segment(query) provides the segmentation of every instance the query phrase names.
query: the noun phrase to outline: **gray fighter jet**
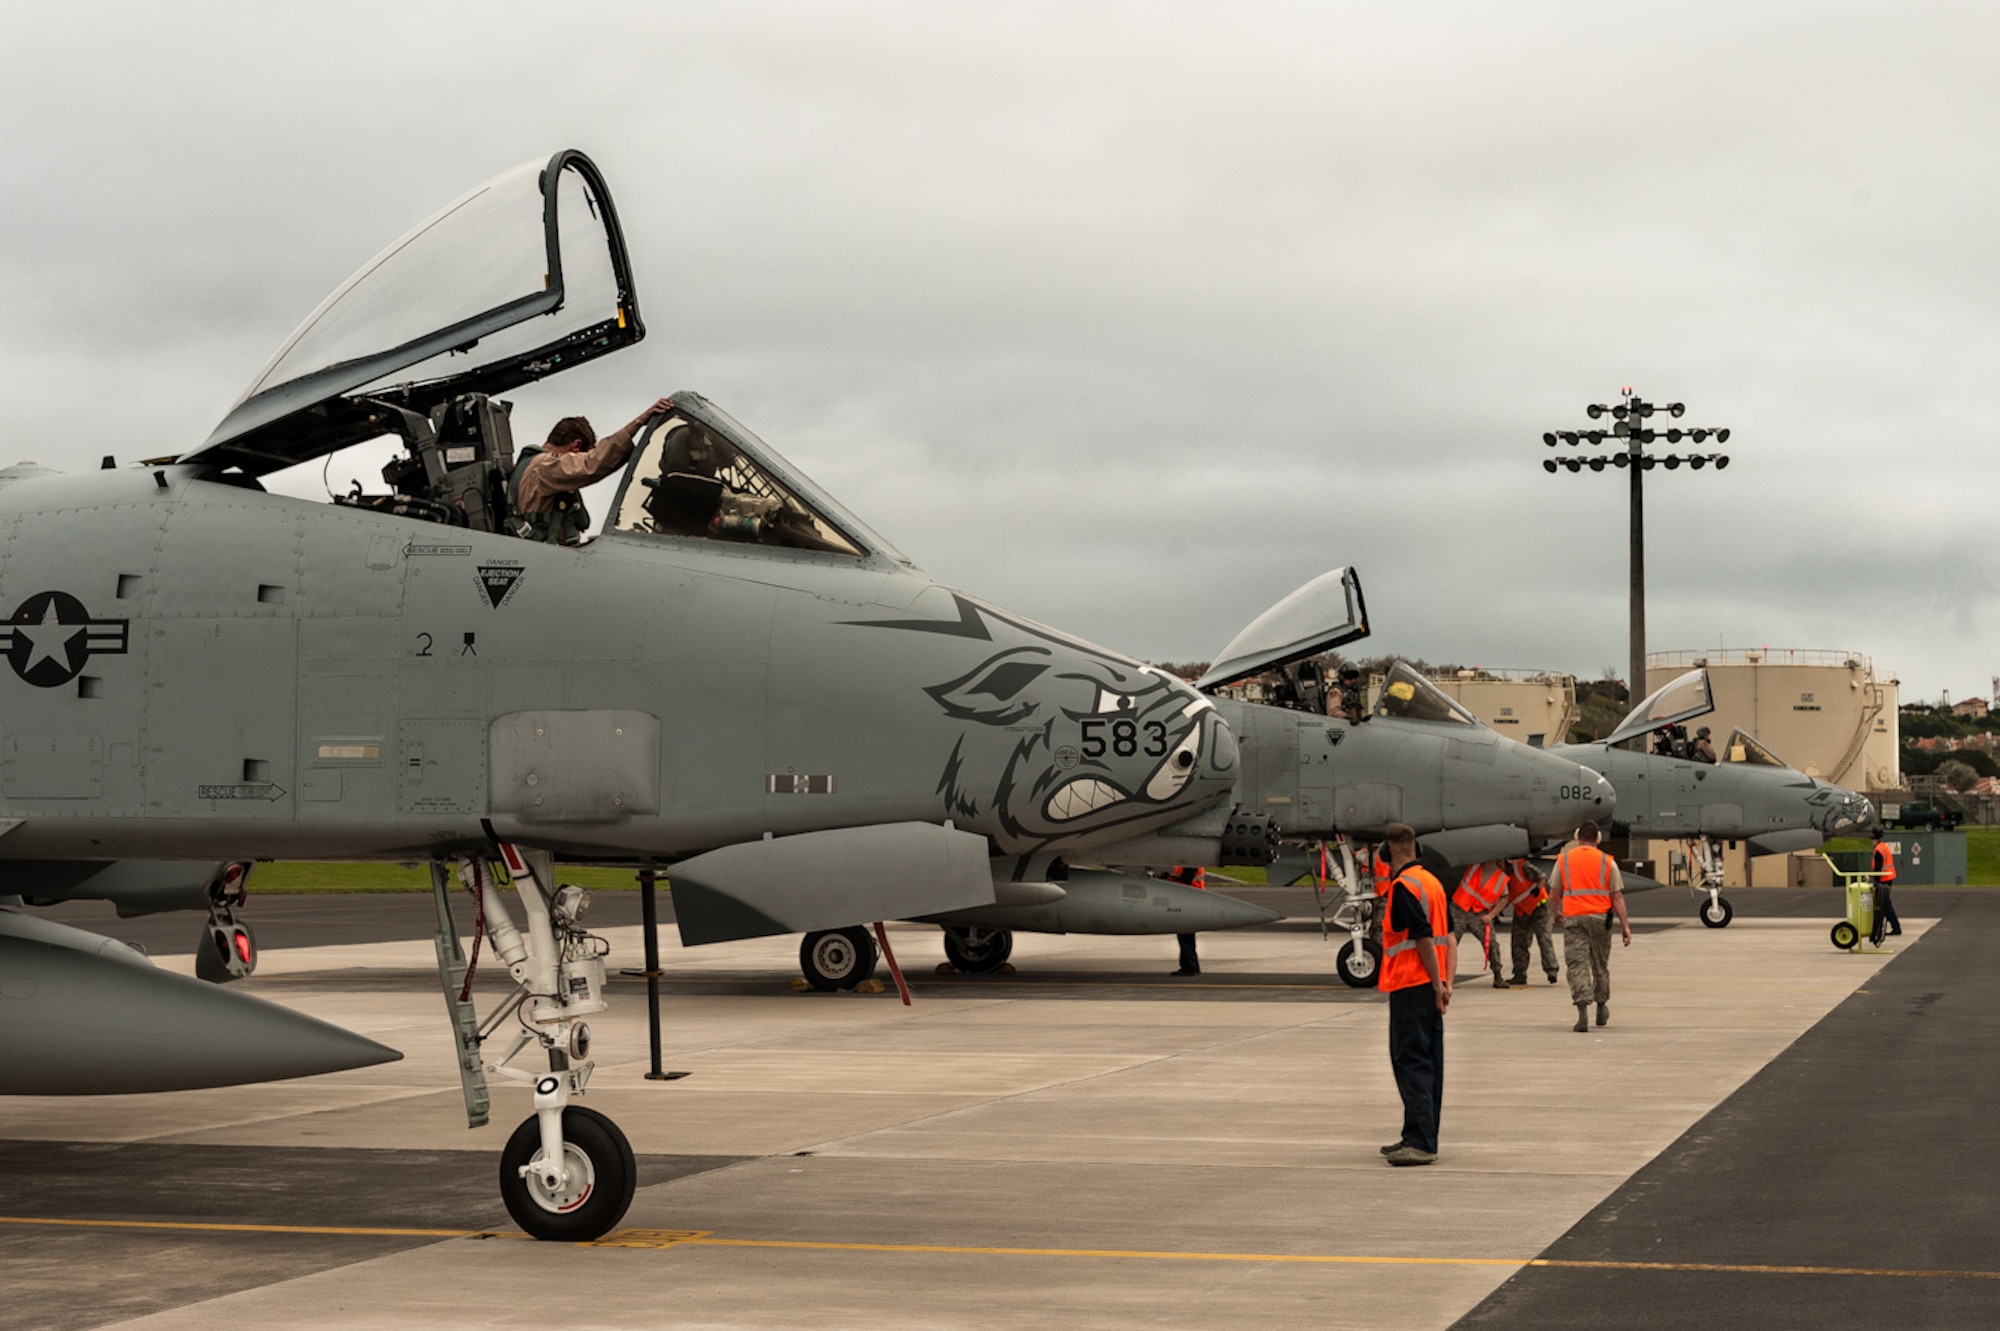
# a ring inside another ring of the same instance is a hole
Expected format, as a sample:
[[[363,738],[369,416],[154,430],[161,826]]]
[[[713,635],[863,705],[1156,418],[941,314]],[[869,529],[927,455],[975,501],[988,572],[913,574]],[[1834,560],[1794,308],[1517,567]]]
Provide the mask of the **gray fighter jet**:
[[[1340,976],[1357,987],[1373,984],[1377,957],[1367,937],[1374,894],[1352,851],[1353,842],[1377,842],[1391,822],[1408,822],[1422,835],[1427,861],[1441,871],[1534,850],[1571,832],[1584,818],[1610,819],[1616,804],[1611,785],[1593,770],[1495,734],[1405,663],[1394,666],[1373,715],[1357,722],[1326,715],[1328,689],[1313,659],[1370,633],[1360,582],[1351,569],[1336,569],[1304,585],[1257,618],[1223,649],[1197,684],[1208,695],[1256,675],[1275,675],[1279,704],[1252,704],[1217,695],[1215,705],[1237,741],[1241,756],[1232,793],[1194,821],[1092,850],[1089,861],[1112,871],[1068,868],[1062,898],[974,908],[945,915],[947,956],[961,969],[989,970],[1009,956],[1015,931],[1107,933],[1192,932],[1260,923],[1274,914],[1225,895],[1132,875],[1177,864],[1272,866],[1272,882],[1294,882],[1317,857],[1317,842],[1336,842],[1331,868],[1341,897],[1333,917],[1351,935],[1335,961]]]
[[[71,476],[23,463],[0,472],[0,608],[7,724],[0,747],[0,865],[124,902],[165,890],[156,872],[120,885],[113,861],[190,861],[208,906],[213,864],[270,858],[430,861],[440,970],[471,1124],[487,1121],[489,1074],[528,1085],[534,1108],[503,1151],[499,1185],[511,1215],[536,1237],[584,1240],[616,1225],[634,1192],[633,1153],[615,1124],[578,1104],[592,1072],[588,1018],[605,1008],[605,944],[586,927],[587,894],[555,881],[553,859],[670,868],[681,937],[699,943],[1063,900],[1065,866],[1099,864],[1124,898],[1123,866],[1196,859],[1228,838],[1269,858],[1281,817],[1307,832],[1406,822],[1554,827],[1606,806],[1608,789],[1560,758],[1527,762],[1464,718],[1422,714],[1385,716],[1361,725],[1220,702],[1164,672],[938,584],[725,412],[696,393],[677,393],[640,436],[599,539],[576,547],[518,538],[506,482],[517,461],[503,392],[638,342],[644,330],[614,204],[595,165],[569,151],[505,172],[430,218],[363,267],[305,319],[204,443],[177,458]],[[0,1092],[63,1095],[217,1086],[330,1071],[400,1057],[394,1050],[240,993],[166,973],[112,940],[0,910]],[[381,492],[320,504],[269,494],[258,478],[385,435],[402,441]],[[481,1020],[452,907],[459,887],[514,996]],[[1492,787],[1486,806],[1453,793],[1461,770]],[[1434,753],[1400,786],[1400,755],[1412,746]],[[544,1067],[514,1066],[530,1046]]]
[[[1722,893],[1722,842],[1741,840],[1753,856],[1815,849],[1829,837],[1865,834],[1874,824],[1874,805],[1864,796],[1794,770],[1742,729],[1734,730],[1712,764],[1673,754],[1673,734],[1682,724],[1715,709],[1706,669],[1697,667],[1671,681],[1638,703],[1604,741],[1557,747],[1551,751],[1604,773],[1618,793],[1612,835],[1685,841],[1703,901],[1698,914],[1707,927],[1727,927],[1734,910]],[[1652,752],[1620,747],[1639,740],[1647,740]]]

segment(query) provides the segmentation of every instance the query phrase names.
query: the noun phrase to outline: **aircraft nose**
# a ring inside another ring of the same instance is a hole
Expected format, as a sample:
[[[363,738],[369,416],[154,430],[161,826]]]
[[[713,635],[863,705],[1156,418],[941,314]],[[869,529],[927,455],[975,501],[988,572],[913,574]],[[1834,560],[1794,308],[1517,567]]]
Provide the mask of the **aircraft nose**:
[[[1586,819],[1607,824],[1615,813],[1618,798],[1612,784],[1598,772],[1553,755],[1530,751],[1534,767],[1532,815],[1526,828],[1532,836],[1564,836]]]
[[[1876,811],[1873,803],[1864,796],[1855,792],[1843,791],[1840,797],[1830,803],[1822,819],[1821,830],[1829,836],[1866,834],[1872,830],[1876,821]]]

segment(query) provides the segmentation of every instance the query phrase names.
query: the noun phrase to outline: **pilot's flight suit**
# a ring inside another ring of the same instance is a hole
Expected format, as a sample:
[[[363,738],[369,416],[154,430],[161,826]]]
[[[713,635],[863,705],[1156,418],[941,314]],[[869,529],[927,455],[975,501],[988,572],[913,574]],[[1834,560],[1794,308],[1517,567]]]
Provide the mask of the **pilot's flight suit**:
[[[629,426],[601,439],[593,448],[579,453],[555,454],[538,448],[524,449],[509,487],[513,514],[508,527],[517,536],[568,545],[578,543],[591,520],[577,492],[620,469],[633,450],[633,434]]]

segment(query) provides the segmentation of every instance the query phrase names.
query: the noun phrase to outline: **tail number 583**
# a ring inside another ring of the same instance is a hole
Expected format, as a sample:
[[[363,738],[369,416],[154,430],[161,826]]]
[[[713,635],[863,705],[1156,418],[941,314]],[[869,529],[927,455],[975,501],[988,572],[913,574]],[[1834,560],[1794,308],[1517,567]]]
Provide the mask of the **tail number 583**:
[[[1108,752],[1118,757],[1131,757],[1140,752],[1141,746],[1140,732],[1144,732],[1144,754],[1158,759],[1168,753],[1167,726],[1163,721],[1151,720],[1142,724],[1129,717],[1114,718],[1092,717],[1082,721],[1081,726],[1084,756],[1091,758],[1101,758]]]

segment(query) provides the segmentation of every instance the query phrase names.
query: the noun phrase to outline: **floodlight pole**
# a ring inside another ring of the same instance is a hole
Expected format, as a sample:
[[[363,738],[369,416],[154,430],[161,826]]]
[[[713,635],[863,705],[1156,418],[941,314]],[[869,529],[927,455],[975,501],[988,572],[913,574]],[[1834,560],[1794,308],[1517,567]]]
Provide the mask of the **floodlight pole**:
[[[1630,495],[1629,576],[1629,648],[1630,670],[1628,689],[1628,703],[1635,704],[1645,695],[1646,619],[1645,594],[1643,482],[1644,467],[1640,452],[1640,431],[1634,428],[1628,437]]]
[[[1655,404],[1639,399],[1631,387],[1623,387],[1618,405],[1592,404],[1586,411],[1593,422],[1612,416],[1612,426],[1547,432],[1542,441],[1551,448],[1559,444],[1600,446],[1612,440],[1623,444],[1620,451],[1588,457],[1552,457],[1544,460],[1544,468],[1552,474],[1562,469],[1579,473],[1586,465],[1594,472],[1612,464],[1629,472],[1629,700],[1635,703],[1644,693],[1646,663],[1644,515],[1643,472],[1659,464],[1675,470],[1684,462],[1696,471],[1712,463],[1719,471],[1730,463],[1723,454],[1646,455],[1642,446],[1657,439],[1660,433],[1644,423],[1660,409],[1676,421],[1686,412],[1683,403]],[[1685,435],[1698,444],[1713,436],[1718,444],[1728,441],[1731,432],[1726,428],[1710,427],[1683,428],[1675,424],[1664,432],[1669,443],[1678,443]]]

